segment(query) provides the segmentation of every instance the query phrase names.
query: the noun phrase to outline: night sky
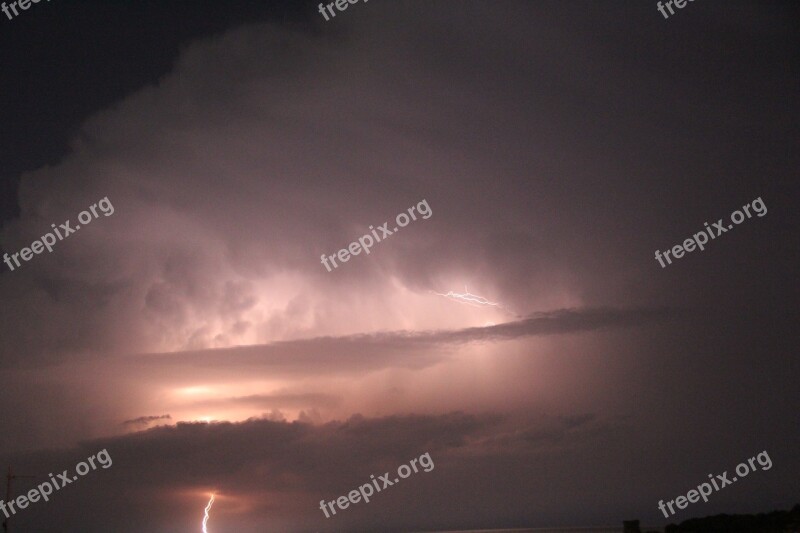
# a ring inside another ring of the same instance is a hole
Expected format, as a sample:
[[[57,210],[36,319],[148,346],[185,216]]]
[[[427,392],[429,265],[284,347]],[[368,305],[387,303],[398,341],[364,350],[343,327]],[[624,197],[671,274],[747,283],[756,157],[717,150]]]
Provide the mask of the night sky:
[[[105,449],[114,465],[98,469],[11,517],[11,532],[201,532],[205,506],[214,493],[208,532],[417,531],[611,525],[634,519],[656,526],[719,513],[755,513],[788,508],[800,502],[800,364],[798,360],[798,221],[800,8],[791,1],[695,0],[665,20],[652,0],[360,0],[327,22],[314,3],[300,1],[40,1],[10,20],[0,13],[0,253],[12,257],[69,219],[81,228],[30,259],[0,264],[0,468],[35,477],[14,479],[12,498]],[[319,502],[336,498],[427,453],[436,465],[326,519]],[[765,451],[773,463],[666,518],[657,506]],[[662,267],[657,257],[721,220],[725,232]],[[393,234],[345,261],[339,252],[386,223]],[[94,205],[114,206],[81,225],[77,217]],[[396,230],[399,212],[429,213]],[[730,215],[745,205],[752,215],[733,226]],[[328,271],[323,254],[339,264]]]

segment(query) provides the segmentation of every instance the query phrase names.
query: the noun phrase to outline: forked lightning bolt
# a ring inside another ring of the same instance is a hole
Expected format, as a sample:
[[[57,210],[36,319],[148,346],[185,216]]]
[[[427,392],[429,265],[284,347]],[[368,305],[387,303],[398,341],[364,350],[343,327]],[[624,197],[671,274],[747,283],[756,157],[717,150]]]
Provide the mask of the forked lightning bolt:
[[[207,526],[207,522],[209,518],[209,512],[216,496],[212,493],[211,497],[205,509],[205,515],[202,524],[202,529],[203,533],[208,533]]]

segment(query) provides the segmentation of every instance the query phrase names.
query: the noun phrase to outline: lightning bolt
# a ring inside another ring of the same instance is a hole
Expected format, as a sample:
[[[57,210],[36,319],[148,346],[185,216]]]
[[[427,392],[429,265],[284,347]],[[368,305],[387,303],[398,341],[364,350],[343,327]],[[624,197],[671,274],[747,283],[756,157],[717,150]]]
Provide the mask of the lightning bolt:
[[[207,505],[204,510],[205,514],[202,524],[202,529],[203,533],[208,533],[207,526],[207,522],[209,518],[209,512],[213,504],[216,495],[212,493],[211,497]]]
[[[468,292],[466,285],[465,288],[465,293],[458,293],[451,291],[445,294],[434,292],[434,294],[448,298],[460,303],[476,307],[495,307],[504,308],[499,303],[491,302],[485,298]]]
[[[490,301],[482,296],[470,293],[465,285],[465,293],[459,293],[452,291],[448,291],[448,293],[444,294],[433,291],[428,291],[436,295],[444,297],[460,304],[467,305],[474,307],[485,308],[489,307],[498,309],[511,315],[518,317],[517,313],[508,308],[502,304]],[[493,323],[488,323],[484,325],[484,327],[496,325]]]

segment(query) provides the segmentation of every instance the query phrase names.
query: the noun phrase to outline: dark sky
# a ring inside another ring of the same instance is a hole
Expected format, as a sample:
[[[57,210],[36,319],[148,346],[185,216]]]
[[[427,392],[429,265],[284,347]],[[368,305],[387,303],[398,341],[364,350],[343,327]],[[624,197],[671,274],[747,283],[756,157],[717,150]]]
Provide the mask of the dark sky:
[[[696,0],[665,20],[652,1],[360,1],[326,23],[312,2],[66,2],[36,3],[11,21],[0,13],[0,253],[12,255],[94,204],[114,206],[15,270],[0,264],[0,465],[45,479],[106,448],[114,461],[13,517],[16,531],[200,531],[204,507],[214,492],[208,531],[402,531],[612,525],[633,517],[654,525],[718,513],[763,512],[800,503],[798,317],[798,9],[795,3]],[[318,502],[335,498],[428,452],[436,466],[326,520]],[[665,519],[657,507],[765,450],[774,464]],[[425,202],[430,212],[329,272],[321,261],[396,216]],[[655,257],[720,220],[728,231],[662,268]],[[752,216],[732,226],[731,213],[748,205]],[[17,493],[33,488],[33,480],[18,479]]]

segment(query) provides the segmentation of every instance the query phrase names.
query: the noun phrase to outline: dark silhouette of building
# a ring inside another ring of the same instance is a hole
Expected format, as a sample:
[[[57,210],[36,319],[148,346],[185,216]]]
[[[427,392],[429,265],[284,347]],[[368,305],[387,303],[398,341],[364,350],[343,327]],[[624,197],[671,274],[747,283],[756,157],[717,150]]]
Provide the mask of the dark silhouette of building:
[[[639,520],[630,520],[628,521],[623,521],[623,533],[641,533],[640,524]]]

